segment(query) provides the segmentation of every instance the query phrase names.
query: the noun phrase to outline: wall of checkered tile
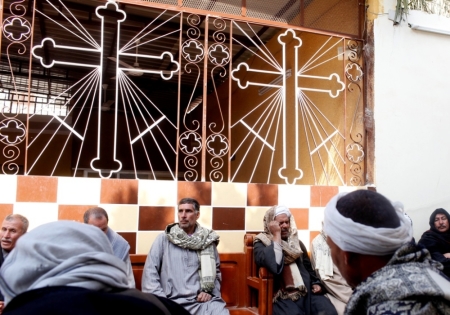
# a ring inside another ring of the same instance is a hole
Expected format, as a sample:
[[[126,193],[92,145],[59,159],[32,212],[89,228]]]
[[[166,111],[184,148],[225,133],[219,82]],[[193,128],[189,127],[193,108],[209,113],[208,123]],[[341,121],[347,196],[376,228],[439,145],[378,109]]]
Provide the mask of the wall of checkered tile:
[[[58,220],[73,220],[81,222],[84,211],[93,206],[104,207],[110,216],[109,226],[127,239],[131,247],[130,254],[147,254],[153,241],[164,229],[166,225],[177,220],[176,211],[177,202],[184,197],[191,197],[197,199],[201,205],[199,222],[204,226],[215,229],[220,236],[220,243],[218,248],[220,252],[243,252],[243,235],[248,231],[256,232],[263,230],[263,217],[266,210],[273,205],[282,204],[290,208],[295,218],[300,238],[306,246],[320,232],[325,204],[338,192],[354,190],[358,187],[316,186],[298,186],[263,184],[159,181],[54,177],[28,176],[11,176],[1,175],[0,180],[0,219],[11,213],[20,213],[29,219],[31,229],[41,224]]]

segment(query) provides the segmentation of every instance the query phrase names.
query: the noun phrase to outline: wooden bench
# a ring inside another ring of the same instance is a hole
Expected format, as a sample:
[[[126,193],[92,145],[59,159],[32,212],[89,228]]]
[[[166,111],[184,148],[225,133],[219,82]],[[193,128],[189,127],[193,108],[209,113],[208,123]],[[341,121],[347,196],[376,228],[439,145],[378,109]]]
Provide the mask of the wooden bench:
[[[220,268],[222,275],[221,294],[226,303],[231,315],[239,315],[250,314],[267,315],[272,314],[272,301],[273,279],[271,274],[264,268],[258,268],[254,262],[253,257],[253,234],[246,234],[244,238],[244,253],[224,253],[220,254],[221,265]],[[146,255],[130,255],[134,275],[137,289],[141,290],[141,281],[146,258]]]

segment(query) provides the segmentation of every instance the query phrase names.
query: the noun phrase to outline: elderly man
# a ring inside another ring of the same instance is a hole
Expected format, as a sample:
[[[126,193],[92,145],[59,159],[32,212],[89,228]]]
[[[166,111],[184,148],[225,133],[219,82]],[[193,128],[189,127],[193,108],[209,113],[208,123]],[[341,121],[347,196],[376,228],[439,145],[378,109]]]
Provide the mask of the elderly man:
[[[188,313],[180,306],[166,299],[143,293],[135,289],[128,289],[125,265],[122,260],[114,256],[109,240],[98,228],[85,224],[69,221],[56,221],[39,226],[22,237],[18,242],[16,247],[8,257],[0,270],[0,287],[5,294],[6,307],[4,311],[4,315],[71,315],[75,314],[92,315],[131,314],[152,314],[157,315],[178,314],[183,315]]]
[[[142,278],[142,291],[165,297],[181,305],[192,314],[205,315],[225,315],[229,314],[225,303],[221,297],[220,288],[221,277],[219,256],[216,247],[220,237],[213,231],[200,226],[197,221],[200,214],[200,204],[193,198],[182,198],[178,206],[178,223],[169,224],[163,233],[158,236],[154,242],[147,257]]]
[[[1,239],[2,256],[0,254],[0,267],[2,266],[4,261],[9,254],[15,247],[17,241],[20,237],[26,233],[29,225],[27,218],[19,214],[11,214],[6,216],[2,224],[0,235]],[[0,315],[4,304],[3,300],[4,300],[3,296],[0,292]]]
[[[275,275],[274,278],[273,315],[288,314],[297,315],[308,314],[317,314],[330,315],[337,314],[335,309],[329,300],[323,295],[324,290],[311,265],[306,248],[302,242],[298,239],[297,231],[294,219],[288,208],[281,206],[274,206],[267,211],[264,217],[264,233],[261,233],[256,236],[254,247],[254,255],[255,261],[258,266],[264,266]]]
[[[440,262],[444,267],[443,271],[450,279],[450,235],[449,220],[450,216],[448,212],[443,208],[439,208],[434,211],[431,215],[429,220],[430,230],[424,232],[419,242],[419,243],[427,248],[431,254],[433,259]]]
[[[130,259],[129,254],[130,247],[127,241],[120,235],[112,230],[108,225],[109,220],[107,212],[103,208],[97,207],[88,209],[83,215],[84,223],[95,226],[101,229],[106,235],[110,242],[115,256],[119,258],[124,261],[126,265],[128,284],[128,288],[135,288],[135,281],[133,273]]]
[[[376,192],[365,190],[360,190],[350,193],[342,193],[335,196],[327,205],[325,210],[324,229],[334,262],[349,285],[355,288],[346,308],[345,314],[450,314],[450,283],[441,272],[442,265],[432,260],[430,254],[425,248],[415,245],[412,241],[412,232],[411,221],[405,216],[401,210],[384,197]]]
[[[314,238],[311,244],[311,261],[313,268],[316,272],[317,276],[319,277],[327,292],[326,297],[328,297],[339,315],[344,314],[345,308],[349,299],[353,292],[351,288],[347,283],[340,273],[337,267],[333,263],[329,246],[326,242],[327,236],[322,229],[321,233]]]

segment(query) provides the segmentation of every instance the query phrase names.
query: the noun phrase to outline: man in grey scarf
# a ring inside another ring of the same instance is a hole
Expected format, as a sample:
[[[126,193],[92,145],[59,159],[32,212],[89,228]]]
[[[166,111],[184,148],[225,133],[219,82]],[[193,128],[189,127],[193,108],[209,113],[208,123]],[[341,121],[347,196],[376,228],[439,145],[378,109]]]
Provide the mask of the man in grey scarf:
[[[229,315],[225,302],[221,299],[220,287],[221,277],[219,256],[216,248],[219,237],[214,231],[202,227],[197,223],[200,213],[199,203],[193,198],[184,198],[178,204],[178,223],[174,223],[167,226],[164,232],[157,237],[152,246],[146,260],[142,281],[142,291],[165,297],[181,305],[192,314],[207,315]]]
[[[129,251],[130,247],[128,242],[120,235],[111,229],[108,225],[109,220],[107,212],[103,208],[99,207],[89,208],[83,215],[84,223],[88,224],[93,225],[101,229],[106,235],[110,242],[115,256],[119,258],[124,261],[127,267],[127,279],[129,288],[135,288],[135,281],[132,269],[132,267],[129,255]]]
[[[109,240],[98,228],[85,224],[69,221],[58,221],[42,225],[27,233],[19,239],[14,250],[9,254],[0,271],[0,287],[5,297],[6,306],[3,315],[36,315],[40,314],[53,315],[108,315],[117,313],[166,315],[171,314],[187,314],[182,307],[166,299],[143,293],[134,289],[128,289],[125,265],[122,260],[114,256]]]

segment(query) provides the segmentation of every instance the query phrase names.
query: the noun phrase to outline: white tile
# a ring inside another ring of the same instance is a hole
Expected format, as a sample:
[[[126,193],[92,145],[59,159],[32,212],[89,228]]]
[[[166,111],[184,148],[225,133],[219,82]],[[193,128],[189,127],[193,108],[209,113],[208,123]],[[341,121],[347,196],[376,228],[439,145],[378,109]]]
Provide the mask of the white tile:
[[[266,212],[270,207],[246,207],[245,218],[245,227],[246,231],[263,231],[264,229],[263,219]]]
[[[212,207],[208,206],[201,206],[200,209],[200,216],[198,220],[198,223],[202,226],[209,229],[212,229]],[[176,220],[178,223],[178,217],[177,213],[175,214]]]
[[[17,183],[17,176],[15,175],[0,175],[0,192],[1,190],[0,199],[0,203],[7,204],[15,203],[16,201]]]
[[[310,208],[310,190],[311,190],[310,186],[292,185],[278,185],[278,205],[284,205],[288,207],[299,208]]]
[[[216,182],[212,182],[212,205],[218,207],[245,207],[247,202],[247,183],[236,183]]]
[[[325,208],[323,207],[311,207],[309,210],[309,230],[314,231],[321,231],[322,229],[322,224],[324,217],[324,212]]]
[[[166,181],[144,180],[139,180],[138,199],[138,204],[145,206],[177,206],[177,181]]]
[[[137,234],[136,254],[143,254],[148,255],[148,254],[153,243],[157,236],[163,232],[157,231],[138,231]]]
[[[217,233],[220,237],[220,239],[218,247],[218,252],[221,253],[230,253],[243,252],[244,250],[244,239],[245,231],[216,231]]]
[[[106,204],[100,204],[99,206],[103,208],[107,211],[109,219],[108,225],[116,232],[134,232],[138,230],[138,226],[139,206],[135,205],[128,205]]]
[[[29,230],[46,223],[53,222],[58,220],[58,205],[55,203],[33,203],[29,202],[23,203],[19,202],[14,205],[14,214],[20,214],[24,216],[28,219],[29,223]]]
[[[57,203],[62,204],[70,205],[74,204],[96,205],[100,202],[101,186],[101,179],[93,178],[82,178],[62,177],[58,177]]]

